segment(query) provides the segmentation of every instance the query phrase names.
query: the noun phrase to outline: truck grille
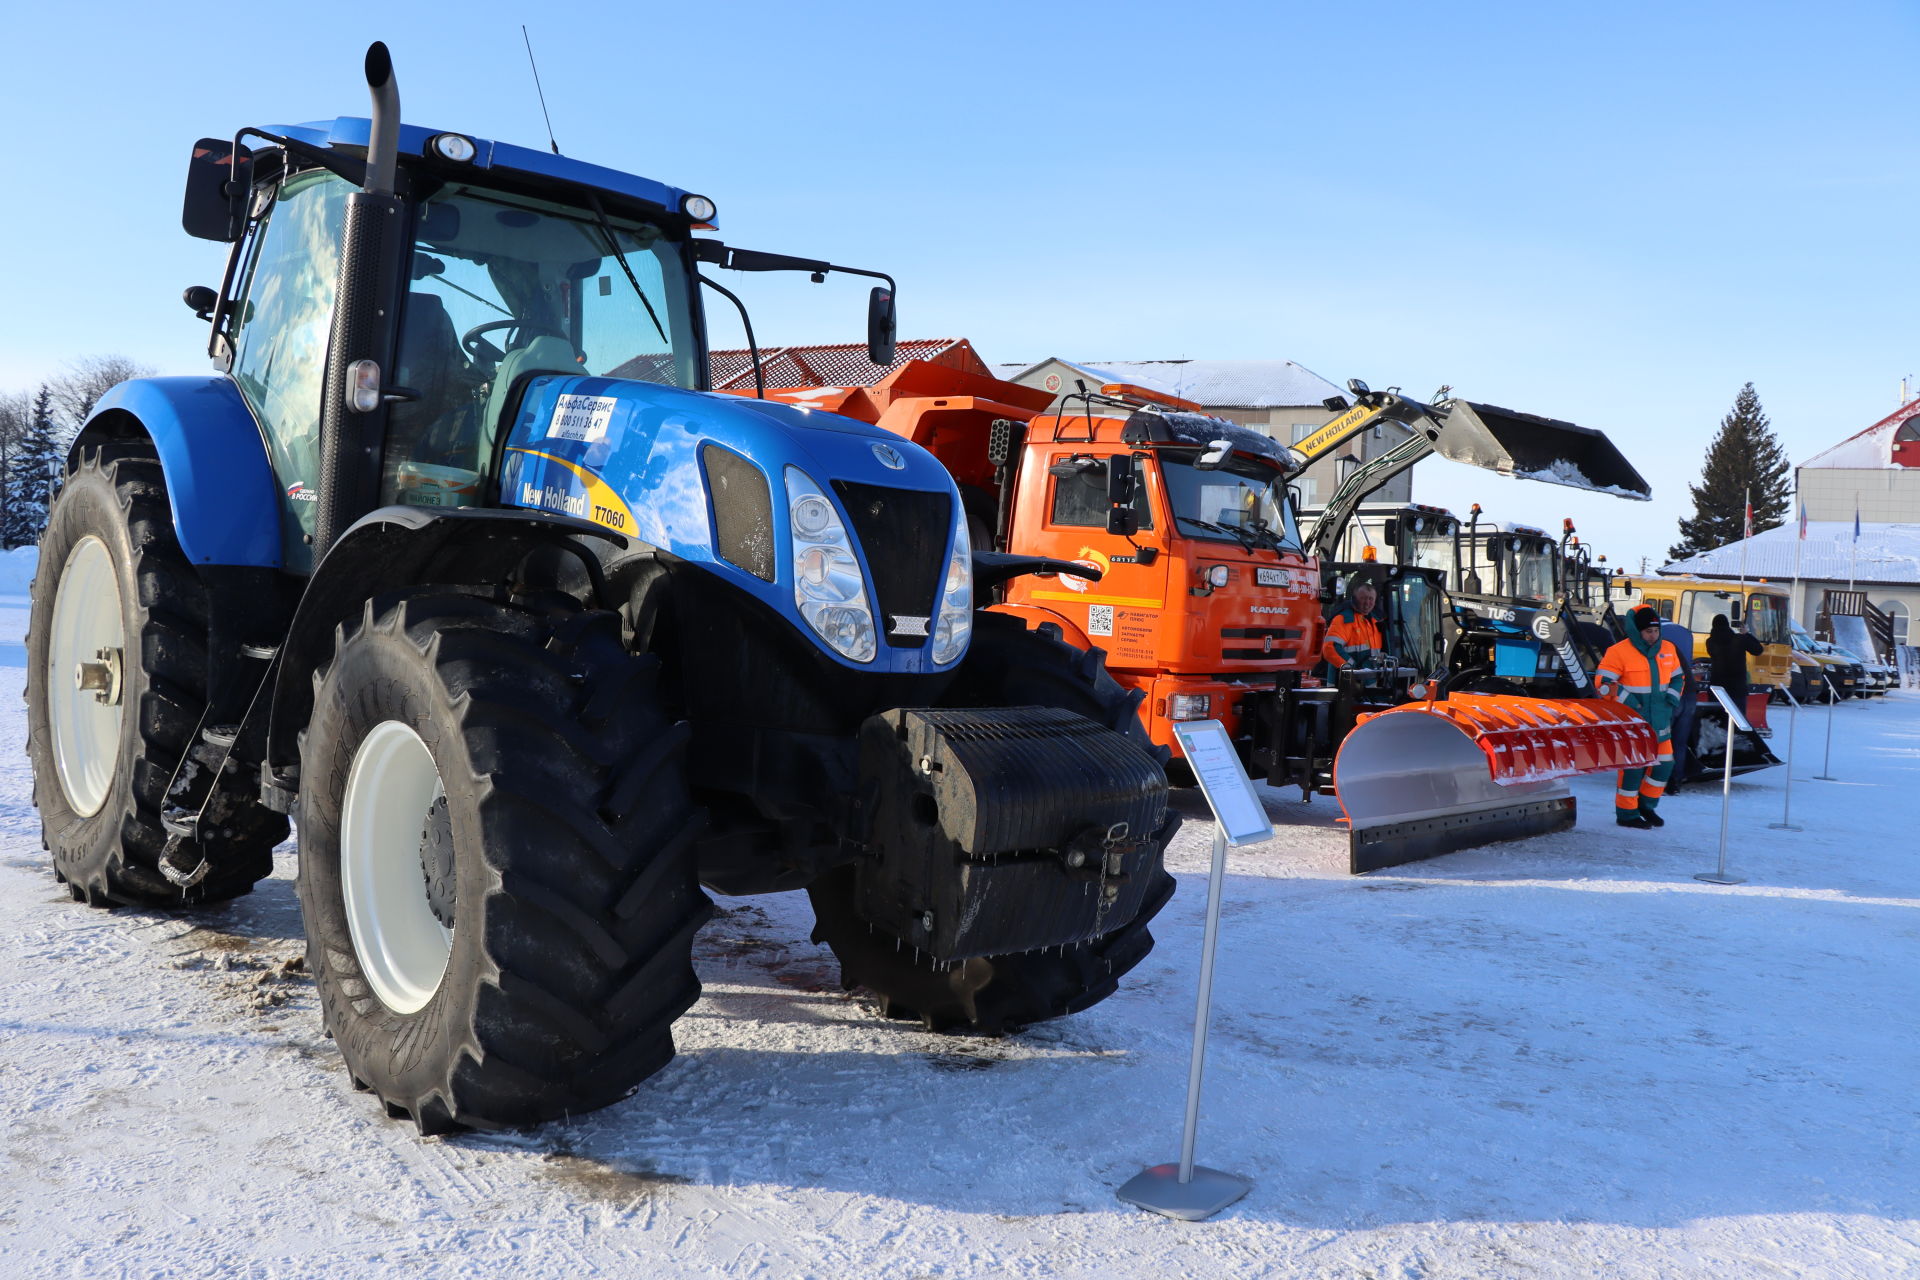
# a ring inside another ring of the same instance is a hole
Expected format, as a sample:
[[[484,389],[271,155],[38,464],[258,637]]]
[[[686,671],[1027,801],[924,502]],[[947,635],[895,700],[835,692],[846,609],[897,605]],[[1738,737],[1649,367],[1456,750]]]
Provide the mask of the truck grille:
[[[946,566],[946,542],[954,524],[949,494],[907,490],[836,480],[832,484],[846,509],[871,571],[882,630],[890,646],[916,648],[926,645]]]

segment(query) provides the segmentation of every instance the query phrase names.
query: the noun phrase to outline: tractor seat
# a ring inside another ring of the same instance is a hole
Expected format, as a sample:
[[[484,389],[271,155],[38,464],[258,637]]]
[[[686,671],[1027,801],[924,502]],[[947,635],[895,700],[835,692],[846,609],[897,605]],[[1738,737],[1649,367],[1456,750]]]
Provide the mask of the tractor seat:
[[[578,353],[569,341],[549,334],[538,334],[507,352],[498,364],[487,400],[483,420],[480,456],[483,466],[490,465],[496,439],[506,425],[502,420],[516,385],[527,375],[542,373],[576,375],[584,372]]]

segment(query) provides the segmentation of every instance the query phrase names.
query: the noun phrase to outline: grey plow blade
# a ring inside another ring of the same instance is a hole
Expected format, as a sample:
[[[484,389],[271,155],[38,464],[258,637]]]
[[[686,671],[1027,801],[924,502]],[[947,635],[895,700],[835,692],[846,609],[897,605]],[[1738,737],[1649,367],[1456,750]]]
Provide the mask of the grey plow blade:
[[[1562,780],[1518,781],[1504,785],[1493,782],[1486,754],[1459,728],[1439,716],[1395,713],[1359,724],[1342,742],[1335,764],[1336,793],[1349,821],[1350,873],[1357,874],[1417,861],[1468,848],[1567,829],[1574,824],[1577,803]]]
[[[1433,407],[1442,426],[1433,446],[1439,456],[1508,475],[1639,500],[1650,498],[1650,487],[1603,432],[1571,423],[1456,398]]]

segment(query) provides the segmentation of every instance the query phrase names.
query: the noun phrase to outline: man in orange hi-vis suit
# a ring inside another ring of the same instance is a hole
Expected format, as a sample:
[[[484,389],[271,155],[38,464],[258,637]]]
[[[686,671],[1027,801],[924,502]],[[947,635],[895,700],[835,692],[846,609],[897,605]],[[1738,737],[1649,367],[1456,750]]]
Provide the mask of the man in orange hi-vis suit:
[[[1340,608],[1329,621],[1321,654],[1332,675],[1351,662],[1359,667],[1370,667],[1383,646],[1380,628],[1371,615],[1377,602],[1377,591],[1371,583],[1361,582],[1353,586],[1348,603]]]
[[[1658,743],[1657,761],[1651,770],[1631,769],[1619,771],[1616,796],[1616,822],[1623,826],[1641,828],[1664,826],[1656,810],[1673,768],[1672,732],[1684,685],[1684,670],[1681,656],[1671,641],[1661,638],[1659,617],[1654,609],[1643,606],[1631,611],[1629,636],[1607,650],[1596,673],[1600,696],[1612,696],[1644,717],[1655,732]]]

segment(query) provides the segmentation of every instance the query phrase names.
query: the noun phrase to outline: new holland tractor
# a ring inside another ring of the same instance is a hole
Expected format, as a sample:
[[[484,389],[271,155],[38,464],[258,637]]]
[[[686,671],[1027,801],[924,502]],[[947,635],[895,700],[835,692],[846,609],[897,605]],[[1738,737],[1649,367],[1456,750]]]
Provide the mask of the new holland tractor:
[[[730,248],[712,237],[713,202],[646,178],[455,132],[401,126],[390,57],[377,43],[366,56],[372,118],[246,130],[194,148],[183,218],[189,233],[232,246],[224,284],[185,295],[210,328],[217,375],[128,381],[103,399],[74,444],[35,582],[29,691],[36,798],[56,874],[79,901],[167,907],[227,900],[264,878],[293,815],[299,832],[297,889],[322,1011],[354,1082],[426,1131],[536,1123],[622,1099],[673,1056],[672,1024],[699,996],[691,941],[712,908],[708,896],[805,888],[845,979],[930,1027],[999,1032],[1092,1006],[1152,947],[1146,925],[1173,891],[1161,857],[1175,829],[1162,761],[1099,657],[975,605],[991,583],[1034,570],[1097,577],[1083,566],[973,552],[956,484],[925,449],[847,417],[709,393],[702,301],[703,269],[840,271],[829,263]],[[870,355],[892,358],[891,280],[869,297]]]

